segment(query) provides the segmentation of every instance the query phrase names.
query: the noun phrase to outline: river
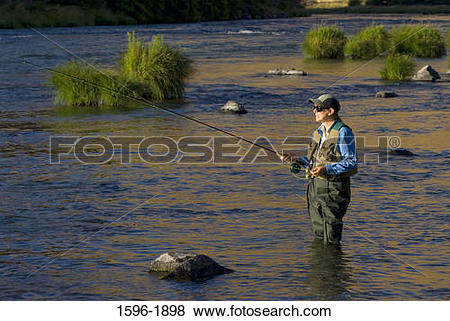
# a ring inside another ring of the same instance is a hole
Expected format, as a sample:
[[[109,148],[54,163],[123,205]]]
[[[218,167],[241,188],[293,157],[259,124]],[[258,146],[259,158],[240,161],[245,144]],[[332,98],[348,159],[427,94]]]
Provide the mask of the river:
[[[304,57],[299,46],[309,28],[319,22],[338,23],[349,36],[373,22],[389,26],[405,23],[431,22],[442,31],[450,27],[450,16],[330,16],[289,19],[217,22],[185,24],[38,29],[45,35],[78,56],[105,67],[112,66],[126,47],[126,32],[133,31],[145,40],[160,33],[168,43],[179,46],[193,58],[196,70],[186,87],[186,101],[182,104],[172,104],[170,108],[250,139],[265,136],[278,148],[287,135],[310,136],[316,125],[306,98],[315,97],[325,88],[343,102],[342,119],[369,145],[376,145],[378,136],[400,137],[401,146],[415,153],[413,157],[392,156],[379,162],[360,151],[359,173],[352,180],[352,200],[345,219],[343,243],[339,251],[314,242],[305,205],[305,181],[291,176],[287,168],[276,164],[148,164],[135,157],[129,164],[122,164],[117,156],[103,165],[84,165],[71,156],[62,157],[61,164],[50,164],[49,141],[51,136],[167,136],[171,137],[221,135],[207,128],[149,107],[113,111],[91,112],[55,106],[46,71],[12,60],[23,59],[50,68],[73,59],[68,53],[32,30],[0,30],[0,300],[407,300],[450,300],[449,195],[449,83],[412,83],[390,84],[378,79],[383,60],[377,59],[366,65],[360,61],[314,61]],[[235,272],[199,282],[168,282],[146,272],[148,261],[169,250],[187,250],[207,254]],[[308,71],[307,77],[267,77],[268,69],[291,67]],[[250,112],[243,116],[222,114],[217,111],[228,100],[237,100]],[[447,72],[447,59],[443,58],[418,60],[419,67],[429,63],[439,72]],[[400,97],[386,99],[374,98],[379,90],[395,91]]]

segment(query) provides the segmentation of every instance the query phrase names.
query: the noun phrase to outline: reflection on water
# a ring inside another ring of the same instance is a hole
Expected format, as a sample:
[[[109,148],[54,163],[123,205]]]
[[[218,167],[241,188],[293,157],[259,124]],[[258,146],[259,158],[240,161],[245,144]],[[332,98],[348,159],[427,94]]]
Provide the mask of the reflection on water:
[[[323,240],[318,239],[314,239],[311,244],[310,265],[308,272],[308,277],[307,284],[310,284],[311,292],[316,295],[316,299],[331,300],[339,300],[348,297],[344,294],[348,293],[347,285],[351,283],[350,272],[350,263],[346,258],[340,246],[336,246],[324,244]]]
[[[262,300],[329,299],[411,299],[438,300],[450,298],[448,211],[449,172],[448,83],[413,83],[391,84],[378,80],[382,60],[375,60],[344,79],[345,75],[362,65],[357,61],[313,61],[303,58],[299,47],[307,28],[323,19],[338,23],[351,35],[374,20],[389,26],[423,19],[401,16],[329,17],[278,20],[215,22],[197,24],[45,29],[45,34],[82,57],[104,66],[112,65],[126,45],[126,32],[133,29],[148,41],[155,33],[163,33],[165,40],[180,45],[194,58],[197,70],[187,87],[185,101],[171,103],[168,107],[250,139],[265,136],[278,148],[286,136],[309,136],[316,126],[306,101],[337,81],[329,90],[342,100],[342,116],[356,134],[366,137],[366,145],[360,152],[376,150],[377,136],[399,136],[402,146],[418,155],[413,157],[390,156],[377,163],[368,157],[352,181],[352,201],[345,218],[342,249],[325,247],[313,240],[304,200],[305,192],[304,181],[291,177],[285,167],[268,164],[146,164],[133,153],[131,162],[122,165],[119,155],[103,165],[80,164],[71,156],[62,156],[61,164],[49,164],[49,140],[52,135],[170,136],[175,139],[188,135],[218,135],[211,130],[151,108],[136,105],[126,110],[90,111],[53,106],[53,90],[46,85],[46,74],[25,64],[15,65],[6,60],[8,56],[26,57],[32,62],[52,67],[69,60],[69,56],[29,30],[0,30],[0,37],[0,143],[0,299],[123,299],[161,300],[252,299]],[[145,273],[147,263],[163,252],[175,249],[188,249],[209,255],[237,272],[196,283],[165,282]],[[218,110],[228,99],[238,100],[250,112],[243,116],[219,114]],[[276,77],[265,75],[269,69],[291,67],[308,71],[307,77]],[[425,19],[443,30],[450,25],[448,16],[429,16]],[[420,64],[430,63],[440,72],[447,70],[447,60],[443,59],[420,60]],[[395,91],[400,96],[390,99],[377,99],[374,94],[379,90]]]

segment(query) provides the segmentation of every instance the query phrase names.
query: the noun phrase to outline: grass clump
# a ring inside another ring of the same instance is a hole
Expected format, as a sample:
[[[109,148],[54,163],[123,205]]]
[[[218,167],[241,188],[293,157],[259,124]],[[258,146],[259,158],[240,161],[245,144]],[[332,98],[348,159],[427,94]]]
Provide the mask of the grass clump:
[[[70,63],[56,68],[56,72],[52,73],[50,79],[51,84],[55,86],[57,90],[55,98],[56,102],[73,106],[87,106],[91,107],[105,105],[117,106],[124,101],[123,95],[129,94],[124,86],[119,83],[125,80],[110,71],[100,70],[87,65],[72,61]],[[111,90],[105,89],[110,87]]]
[[[129,97],[152,99],[157,101],[182,97],[184,92],[185,80],[192,71],[192,62],[180,49],[172,48],[163,43],[162,37],[154,37],[151,43],[146,44],[137,39],[133,34],[128,34],[128,48],[123,55],[118,66],[112,70],[104,70],[74,61],[56,68],[56,72],[52,73],[50,79],[51,84],[56,88],[55,102],[75,106],[86,106],[90,107],[107,106],[115,107],[127,104],[133,99]]]
[[[414,75],[414,71],[416,66],[416,64],[409,55],[388,55],[385,61],[385,66],[380,70],[381,78],[385,80],[396,81],[401,81],[408,80]]]
[[[438,58],[445,54],[445,44],[444,39],[440,32],[428,25],[404,25],[397,28],[391,29],[390,33],[392,50],[391,54],[405,54],[421,58]]]
[[[344,49],[346,42],[346,38],[343,31],[335,25],[331,26],[317,26],[309,31],[303,44],[303,48],[306,54],[310,55],[315,59],[325,59],[342,58],[344,55]]]
[[[345,53],[354,59],[370,59],[378,56],[389,49],[390,42],[389,41],[389,34],[385,29],[383,25],[373,25],[363,29],[347,42],[345,48]]]
[[[180,49],[170,47],[164,43],[162,36],[154,36],[151,43],[145,43],[135,37],[135,33],[128,33],[128,49],[124,54],[120,62],[122,75],[135,81],[142,82],[146,87],[148,85],[151,98],[156,100],[160,100],[176,98],[177,99],[182,97],[184,91],[185,81],[192,71],[192,62]]]

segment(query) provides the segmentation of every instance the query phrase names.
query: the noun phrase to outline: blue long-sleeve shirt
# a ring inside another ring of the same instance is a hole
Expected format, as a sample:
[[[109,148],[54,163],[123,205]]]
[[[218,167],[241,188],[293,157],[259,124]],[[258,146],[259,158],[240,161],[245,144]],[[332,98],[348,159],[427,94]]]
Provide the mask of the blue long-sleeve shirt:
[[[357,156],[355,143],[355,139],[353,133],[349,127],[345,126],[340,128],[338,133],[337,146],[337,150],[342,158],[339,162],[331,163],[326,165],[327,175],[338,175],[342,173],[352,171],[357,165]],[[322,130],[323,126],[321,126],[317,129],[321,137],[320,147],[324,137],[324,131]]]

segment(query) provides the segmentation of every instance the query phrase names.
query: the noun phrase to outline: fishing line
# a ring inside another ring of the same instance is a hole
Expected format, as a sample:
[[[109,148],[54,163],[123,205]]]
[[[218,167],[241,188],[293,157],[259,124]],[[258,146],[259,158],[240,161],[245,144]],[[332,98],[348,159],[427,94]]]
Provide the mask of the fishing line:
[[[125,85],[118,82],[107,75],[106,76],[122,86],[134,95],[133,96],[122,93],[114,89],[62,72],[51,68],[42,66],[28,61],[22,58],[22,60],[9,58],[17,62],[29,64],[29,65],[68,77],[109,91],[135,101],[157,109],[199,124],[227,135],[241,140],[275,154],[279,156],[280,154],[273,149],[251,141],[243,137],[237,135],[229,131],[222,129],[190,116],[182,114],[154,104],[142,97],[138,95]],[[366,66],[376,58],[384,54],[423,29],[424,27],[415,33],[397,43],[389,49],[380,54],[369,61],[359,66],[354,70],[337,80],[323,90],[326,90],[347,77],[358,70]],[[78,59],[82,61],[100,73],[104,74],[94,66],[85,61],[81,58],[41,33],[35,29],[30,27],[29,29],[37,33],[49,41]],[[299,167],[296,168],[291,165],[284,162],[282,164],[291,166],[291,172],[294,177],[299,178],[300,170],[305,168],[306,165],[300,161]],[[387,253],[404,263],[405,262],[395,255],[394,255],[383,248]],[[406,263],[416,271],[422,274],[423,273],[407,263]],[[372,243],[380,247],[380,245],[366,238]],[[53,260],[44,265],[44,267],[53,262]],[[136,210],[135,208],[130,211]],[[66,252],[61,255],[62,257]],[[83,242],[87,240],[86,238]],[[103,230],[105,227],[100,230]],[[36,271],[31,274],[34,274]]]
[[[45,70],[65,76],[90,85],[94,86],[98,88],[105,89],[109,91],[119,95],[143,104],[171,114],[175,115],[202,125],[248,143],[251,145],[256,146],[267,151],[276,154],[277,156],[281,156],[277,151],[271,148],[237,135],[231,132],[209,124],[205,122],[188,115],[182,114],[174,111],[154,104],[142,97],[137,95],[133,96],[122,93],[116,90],[100,84],[92,82],[88,80],[72,75],[47,67],[42,66],[28,61],[22,58],[22,60],[10,58],[8,58],[16,62],[25,63],[37,68]],[[297,172],[292,171],[293,166],[295,166],[294,163],[290,164],[282,160],[281,166],[289,166],[291,169],[291,175],[298,179],[305,179],[305,175],[299,176]],[[301,169],[304,170],[307,168],[302,164],[301,164]],[[129,90],[134,94],[136,94],[133,91]]]
[[[126,95],[108,87],[94,83],[78,77],[47,67],[43,67],[27,61],[23,58],[23,62],[34,66],[40,68],[72,78],[100,88],[106,89],[112,92],[145,104],[150,107],[156,108],[163,111],[197,123],[230,136],[234,137],[261,148],[272,153],[278,154],[278,152],[270,148],[251,141],[243,137],[237,135],[229,131],[222,129],[190,116],[179,113],[156,105],[143,97],[138,95],[124,84],[117,81],[74,53],[62,46],[52,39],[32,27],[27,28],[44,37],[47,40],[76,58],[80,60],[98,72],[106,76],[111,80],[120,85],[135,96]]]
[[[132,96],[121,93],[116,90],[86,80],[69,74],[46,67],[43,67],[25,60],[23,59],[24,62],[33,66],[66,76],[110,91],[146,105],[183,118],[197,123],[230,136],[246,142],[252,145],[254,145],[267,151],[275,154],[280,155],[278,152],[270,148],[249,140],[241,136],[239,136],[229,131],[222,129],[190,116],[179,113],[154,104],[134,92],[125,85],[113,79],[108,75],[106,75],[108,78],[121,85],[134,95]],[[348,76],[367,65],[378,57],[388,52],[397,46],[425,28],[425,26],[416,32],[410,35],[387,50],[363,64],[359,66],[354,70],[347,74],[343,77],[335,81],[320,92],[322,92],[331,87],[337,83],[347,78]],[[86,64],[97,71],[105,75],[101,70],[99,70],[94,66],[47,36],[30,26],[29,29],[35,32],[43,37],[47,40]]]
[[[124,94],[114,89],[72,75],[47,67],[42,66],[28,61],[24,59],[18,60],[9,58],[17,62],[25,63],[38,68],[62,75],[99,88],[104,89],[135,101],[160,110],[197,123],[220,132],[233,137],[244,141],[250,144],[261,148],[269,152],[274,153],[278,155],[278,152],[270,148],[249,140],[243,137],[226,130],[217,127],[209,124],[203,121],[187,115],[179,113],[169,109],[151,103],[143,98],[139,96],[138,97]]]

